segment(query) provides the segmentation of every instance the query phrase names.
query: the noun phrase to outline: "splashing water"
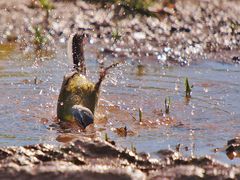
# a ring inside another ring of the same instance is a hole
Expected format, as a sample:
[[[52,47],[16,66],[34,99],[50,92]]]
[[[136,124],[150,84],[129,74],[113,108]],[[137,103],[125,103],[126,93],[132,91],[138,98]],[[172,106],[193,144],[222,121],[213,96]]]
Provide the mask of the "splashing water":
[[[99,116],[96,120],[95,127],[84,132],[78,133],[79,137],[84,136],[97,136],[104,137],[105,133],[120,146],[134,146],[138,152],[144,151],[151,153],[153,157],[158,150],[170,147],[174,149],[179,143],[189,151],[182,152],[186,155],[210,155],[224,162],[236,164],[240,162],[237,158],[230,162],[224,153],[214,153],[212,149],[224,147],[228,140],[239,134],[239,121],[240,115],[239,111],[240,101],[239,89],[240,83],[240,71],[239,66],[222,64],[211,62],[185,67],[174,66],[164,67],[159,63],[157,56],[155,61],[149,61],[145,57],[136,62],[125,58],[125,63],[118,68],[111,70],[102,87],[98,111]],[[1,98],[0,110],[1,114],[0,119],[0,146],[21,145],[41,143],[57,144],[62,131],[52,126],[55,122],[57,99],[63,76],[69,70],[64,50],[59,50],[55,57],[49,58],[44,58],[44,61],[33,58],[27,59],[19,51],[13,51],[10,56],[1,57],[0,66],[0,87]],[[99,65],[93,52],[86,51],[88,78],[95,82],[97,81]],[[184,84],[185,77],[189,78],[190,83],[194,85],[191,99],[185,99]],[[164,101],[167,96],[171,98],[169,115],[164,115]],[[127,136],[119,136],[115,129],[127,126]],[[105,64],[111,64],[114,59],[108,56]],[[143,112],[139,123],[139,108]],[[39,83],[34,83],[36,76]]]

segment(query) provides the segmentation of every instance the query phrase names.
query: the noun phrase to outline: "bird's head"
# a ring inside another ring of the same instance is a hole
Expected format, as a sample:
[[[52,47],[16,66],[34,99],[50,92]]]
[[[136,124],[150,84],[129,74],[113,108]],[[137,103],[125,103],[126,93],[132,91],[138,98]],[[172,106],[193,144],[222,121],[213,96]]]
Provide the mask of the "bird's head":
[[[94,120],[94,116],[90,109],[87,108],[80,105],[74,105],[72,108],[72,112],[75,122],[83,129],[85,129],[88,125],[92,124]]]

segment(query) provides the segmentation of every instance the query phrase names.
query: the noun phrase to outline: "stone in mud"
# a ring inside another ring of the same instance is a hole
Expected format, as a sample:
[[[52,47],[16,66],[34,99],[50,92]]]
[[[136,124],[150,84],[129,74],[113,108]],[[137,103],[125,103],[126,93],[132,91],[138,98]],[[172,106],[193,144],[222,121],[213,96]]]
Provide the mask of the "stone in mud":
[[[235,138],[228,141],[227,143],[228,147],[226,149],[226,155],[227,155],[229,159],[240,158],[240,137],[235,137]]]
[[[240,64],[240,56],[236,56],[232,57],[232,59],[233,63],[238,64]]]

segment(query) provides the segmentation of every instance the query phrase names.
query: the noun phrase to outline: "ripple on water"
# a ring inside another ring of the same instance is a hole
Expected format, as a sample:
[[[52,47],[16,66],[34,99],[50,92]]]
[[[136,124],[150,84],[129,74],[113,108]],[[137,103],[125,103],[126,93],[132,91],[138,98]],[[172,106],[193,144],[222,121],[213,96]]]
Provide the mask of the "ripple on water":
[[[56,128],[50,128],[54,121],[58,94],[64,73],[68,71],[68,67],[65,61],[65,56],[63,51],[57,53],[55,58],[47,61],[43,61],[35,68],[34,61],[30,62],[26,59],[16,60],[10,58],[1,66],[0,73],[0,86],[1,100],[0,111],[1,115],[0,120],[1,125],[0,130],[0,145],[22,145],[40,143],[58,143],[56,139],[61,142],[66,142],[76,137],[87,136],[100,136],[103,138],[105,133],[108,133],[109,137],[121,145],[130,147],[134,145],[138,152],[145,151],[152,153],[152,155],[160,149],[173,148],[180,143],[184,154],[189,155],[193,154],[200,155],[208,154],[218,159],[228,163],[239,163],[239,160],[229,161],[223,152],[213,153],[213,148],[223,148],[225,144],[239,133],[240,79],[240,70],[239,66],[229,65],[211,62],[185,67],[174,66],[172,67],[164,67],[156,62],[144,60],[137,63],[130,62],[120,67],[119,70],[112,70],[107,79],[104,83],[102,89],[99,111],[102,116],[99,116],[95,126],[85,132],[77,132],[74,134],[65,134]],[[90,77],[94,82],[98,79],[96,70],[98,66],[93,56],[86,61],[89,69],[89,74],[94,75]],[[194,85],[192,92],[192,97],[189,101],[184,98],[184,78],[189,77],[189,82]],[[166,97],[170,97],[171,102],[170,109],[170,113],[167,117],[163,115],[165,110],[164,101]],[[129,132],[133,132],[131,136],[120,136],[116,132],[116,128],[120,129],[126,126]],[[142,123],[139,122],[139,108],[142,108]],[[37,77],[41,83],[35,84],[34,77]],[[108,58],[110,62],[113,59]]]

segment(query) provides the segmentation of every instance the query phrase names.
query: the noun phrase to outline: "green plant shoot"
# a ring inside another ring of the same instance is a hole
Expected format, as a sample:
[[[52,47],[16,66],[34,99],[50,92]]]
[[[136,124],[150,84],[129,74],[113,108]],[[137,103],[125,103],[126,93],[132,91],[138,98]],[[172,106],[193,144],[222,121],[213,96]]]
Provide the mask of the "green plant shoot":
[[[170,97],[166,98],[165,99],[165,113],[168,114],[170,113],[170,103],[171,105]]]
[[[136,149],[136,148],[132,143],[131,146],[131,151],[135,153],[137,152]]]
[[[190,86],[189,83],[188,78],[185,78],[185,97],[190,98],[191,97],[192,87],[194,86]]]
[[[40,4],[43,9],[48,11],[52,9],[53,9],[53,5],[48,1],[50,0],[39,0]]]
[[[139,108],[139,122],[142,122],[142,110],[143,109]]]
[[[112,37],[114,41],[114,43],[120,40],[122,36],[120,34],[118,29],[114,30],[116,31],[112,31]]]
[[[34,42],[36,46],[36,50],[38,50],[42,49],[43,45],[46,44],[47,39],[44,37],[42,30],[40,26],[37,26],[33,28],[34,30]]]
[[[50,0],[39,0],[41,6],[43,10],[45,10],[46,13],[44,21],[46,29],[48,27],[49,23],[49,11],[53,9],[53,5],[48,1]]]
[[[106,132],[104,136],[105,140],[105,141],[109,141],[109,138],[107,133]]]

